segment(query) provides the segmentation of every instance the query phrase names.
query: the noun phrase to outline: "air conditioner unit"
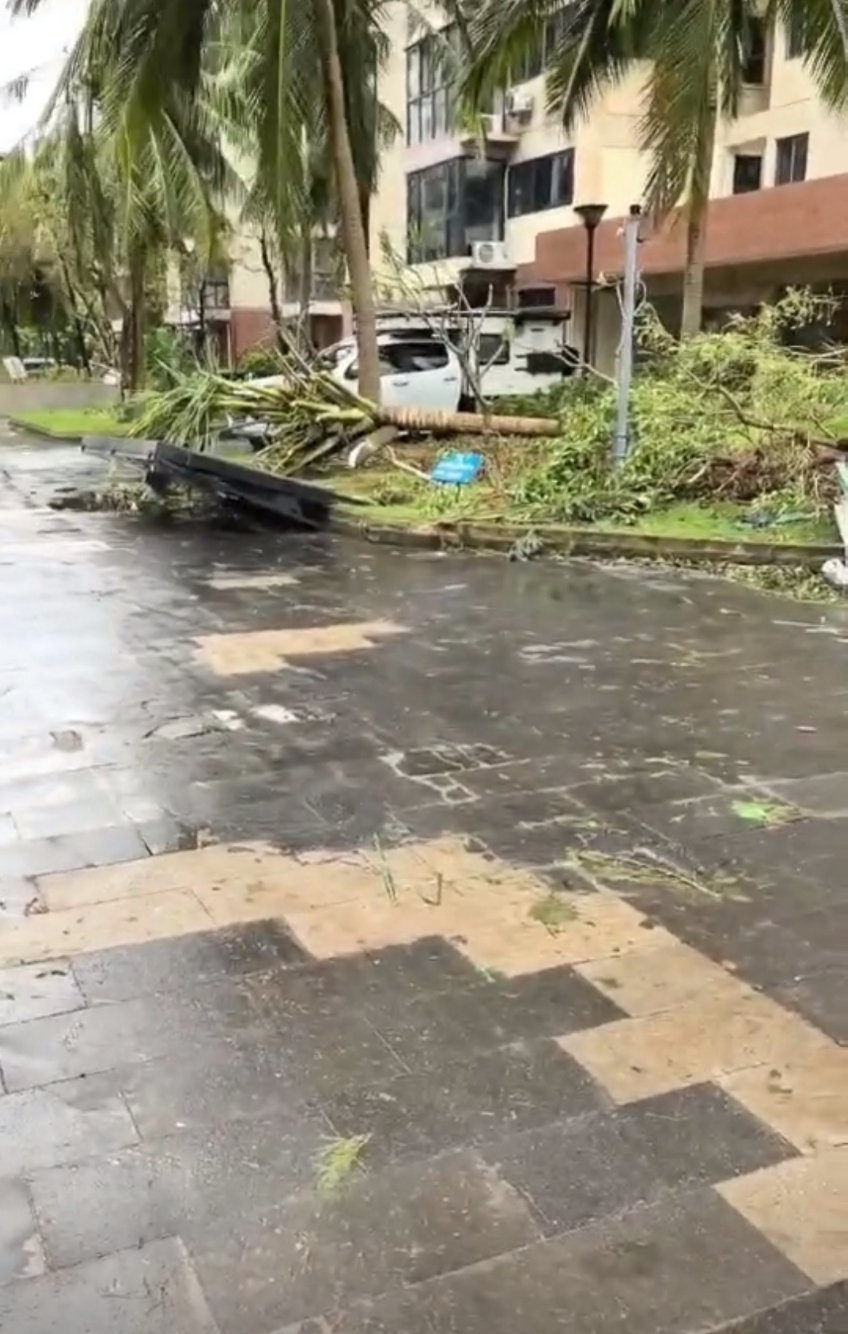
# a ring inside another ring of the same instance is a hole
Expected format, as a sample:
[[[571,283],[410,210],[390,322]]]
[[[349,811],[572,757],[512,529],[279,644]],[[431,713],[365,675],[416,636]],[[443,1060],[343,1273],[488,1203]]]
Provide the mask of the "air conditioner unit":
[[[526,90],[515,89],[507,92],[505,102],[506,114],[511,117],[525,119],[532,115],[534,100],[532,93]]]
[[[480,115],[480,127],[484,137],[493,136],[503,134],[504,129],[502,112]]]
[[[507,245],[501,241],[480,241],[472,244],[471,251],[472,265],[477,268],[508,269],[513,267]]]

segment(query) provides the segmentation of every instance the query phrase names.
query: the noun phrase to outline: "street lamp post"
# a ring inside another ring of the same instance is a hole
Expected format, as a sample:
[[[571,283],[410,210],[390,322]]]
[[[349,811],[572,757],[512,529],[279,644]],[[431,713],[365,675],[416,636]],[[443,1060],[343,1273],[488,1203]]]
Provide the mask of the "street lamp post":
[[[587,203],[575,207],[574,211],[582,220],[586,233],[586,284],[584,318],[583,351],[584,368],[589,367],[592,347],[595,234],[607,209],[607,204]]]

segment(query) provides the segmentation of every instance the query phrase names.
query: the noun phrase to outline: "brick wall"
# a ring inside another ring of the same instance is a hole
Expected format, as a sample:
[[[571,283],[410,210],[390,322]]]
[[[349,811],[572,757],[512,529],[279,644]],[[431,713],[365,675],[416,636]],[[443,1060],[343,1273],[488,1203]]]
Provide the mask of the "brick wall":
[[[760,264],[800,257],[848,254],[848,175],[839,175],[713,200],[710,205],[707,232],[707,265],[711,267]],[[538,234],[534,263],[519,267],[516,281],[521,284],[545,281],[560,284],[581,279],[585,271],[586,239],[581,225]],[[684,267],[685,225],[671,221],[654,234],[645,222],[647,238],[640,248],[640,266],[645,274],[675,273]],[[622,264],[621,217],[604,220],[596,235],[596,271],[619,272]]]

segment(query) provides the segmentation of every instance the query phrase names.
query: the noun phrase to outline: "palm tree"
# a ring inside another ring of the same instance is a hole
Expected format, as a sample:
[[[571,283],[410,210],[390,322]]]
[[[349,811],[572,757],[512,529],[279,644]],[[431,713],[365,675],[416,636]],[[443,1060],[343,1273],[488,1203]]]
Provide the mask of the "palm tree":
[[[823,96],[831,105],[844,106],[848,97],[848,0],[744,0],[571,0],[547,80],[548,103],[569,131],[591,112],[601,94],[621,81],[639,61],[648,62],[639,139],[650,160],[646,191],[647,205],[656,218],[664,218],[683,201],[686,235],[681,335],[697,333],[701,323],[710,175],[719,120],[737,117],[755,25],[778,20],[791,25],[802,35],[805,58]],[[472,57],[464,84],[464,97],[471,110],[484,109],[495,90],[508,85],[511,67],[530,49],[542,24],[563,8],[560,0],[484,0],[470,22]]]
[[[151,125],[158,135],[169,104],[193,105],[202,98],[204,79],[226,59],[235,35],[247,53],[245,66],[250,79],[246,94],[257,172],[268,186],[277,223],[298,211],[306,191],[300,168],[302,133],[323,118],[333,166],[335,193],[357,327],[361,393],[376,402],[379,398],[376,316],[362,203],[364,191],[361,152],[374,156],[373,113],[368,112],[369,99],[376,99],[376,63],[380,52],[379,0],[194,0],[93,0],[82,40],[100,72],[99,100],[105,117],[120,128],[124,171],[142,162]],[[42,0],[9,0],[13,12],[32,12]]]

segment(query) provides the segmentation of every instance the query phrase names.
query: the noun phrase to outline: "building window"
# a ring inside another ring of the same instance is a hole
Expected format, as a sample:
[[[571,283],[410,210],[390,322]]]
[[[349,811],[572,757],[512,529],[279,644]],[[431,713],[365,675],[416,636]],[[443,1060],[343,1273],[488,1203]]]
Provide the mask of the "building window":
[[[437,33],[429,33],[407,49],[407,143],[414,144],[430,141],[448,134],[451,124],[453,108],[452,88],[458,37],[456,29],[451,25]]]
[[[552,65],[566,30],[567,16],[567,6],[546,19],[533,43],[513,66],[511,73],[511,82],[516,84],[536,78]]]
[[[519,288],[516,294],[518,308],[554,307],[556,303],[556,289],[550,286]]]
[[[777,140],[777,151],[775,185],[804,181],[806,176],[809,134],[803,133]]]
[[[736,153],[734,157],[733,184],[733,194],[740,194],[760,190],[762,181],[762,156],[758,154],[752,154]]]
[[[765,21],[761,18],[752,16],[749,20],[747,39],[742,68],[742,79],[745,84],[759,86],[765,84],[767,43]]]
[[[510,167],[508,177],[508,213],[511,218],[570,204],[573,198],[574,150],[568,149],[561,152],[515,164]]]
[[[485,240],[501,240],[503,236],[503,197],[504,167],[502,163],[486,159],[460,157],[409,175],[407,181],[408,262],[414,263],[468,255],[474,242]]]
[[[792,14],[786,32],[786,60],[799,59],[805,52],[806,41],[805,22],[799,11],[795,10]]]

